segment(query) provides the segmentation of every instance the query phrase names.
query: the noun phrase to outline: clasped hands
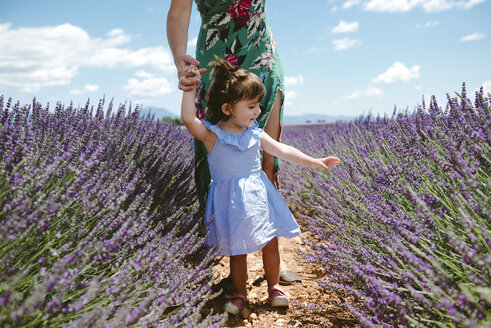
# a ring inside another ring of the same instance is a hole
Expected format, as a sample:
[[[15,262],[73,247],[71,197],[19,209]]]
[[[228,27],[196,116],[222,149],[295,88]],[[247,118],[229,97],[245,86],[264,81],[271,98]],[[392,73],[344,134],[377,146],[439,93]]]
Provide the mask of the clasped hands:
[[[205,68],[199,68],[199,62],[191,56],[186,55],[181,58],[181,62],[177,64],[178,68],[178,77],[179,81],[178,86],[180,90],[185,91],[189,91],[194,89],[196,85],[200,82],[200,75],[204,73],[208,70]]]

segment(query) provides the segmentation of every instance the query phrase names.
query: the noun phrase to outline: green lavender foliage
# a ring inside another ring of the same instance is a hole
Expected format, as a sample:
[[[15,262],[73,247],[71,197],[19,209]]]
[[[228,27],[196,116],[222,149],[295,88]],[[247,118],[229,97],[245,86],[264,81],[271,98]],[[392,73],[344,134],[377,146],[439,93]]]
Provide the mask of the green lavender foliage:
[[[446,108],[441,108],[433,97],[428,109],[424,103],[413,113],[394,113],[392,117],[362,117],[354,122],[287,128],[284,135],[284,141],[317,156],[336,155],[342,160],[342,164],[329,173],[300,170],[290,165],[285,165],[285,193],[290,203],[302,210],[307,227],[319,235],[323,242],[312,243],[313,252],[304,254],[305,260],[322,264],[328,272],[326,278],[319,281],[319,285],[345,295],[353,301],[344,303],[358,318],[364,327],[483,327],[491,325],[491,123],[490,97],[484,95],[482,89],[476,93],[474,104],[467,98],[464,84],[462,93],[453,98],[449,96]]]
[[[156,122],[150,116],[140,117],[139,110],[121,105],[115,112],[111,102],[105,111],[103,99],[95,108],[89,105],[79,108],[57,104],[53,111],[35,101],[26,107],[2,97],[0,101],[0,260],[2,264],[0,268],[0,326],[5,327],[175,327],[220,326],[224,315],[211,314],[202,318],[199,311],[212,296],[210,287],[213,250],[206,249],[196,221],[197,208],[192,179],[192,141],[187,131],[171,123]]]

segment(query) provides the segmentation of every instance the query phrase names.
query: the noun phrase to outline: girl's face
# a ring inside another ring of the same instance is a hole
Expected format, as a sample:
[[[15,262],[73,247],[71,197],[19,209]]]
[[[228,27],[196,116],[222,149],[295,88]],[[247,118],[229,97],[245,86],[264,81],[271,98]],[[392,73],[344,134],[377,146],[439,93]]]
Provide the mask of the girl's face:
[[[230,117],[227,122],[241,128],[246,128],[250,127],[259,115],[261,111],[259,104],[259,99],[245,99],[238,102],[232,106],[228,105],[224,111],[225,114],[230,115]]]

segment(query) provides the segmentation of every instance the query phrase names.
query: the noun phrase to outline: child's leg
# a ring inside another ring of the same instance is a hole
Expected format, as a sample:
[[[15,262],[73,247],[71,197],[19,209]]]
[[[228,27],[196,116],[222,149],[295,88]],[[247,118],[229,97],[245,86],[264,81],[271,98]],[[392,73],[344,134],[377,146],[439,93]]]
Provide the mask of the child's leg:
[[[242,294],[246,297],[246,284],[248,276],[247,273],[247,254],[243,254],[245,255],[240,255],[230,256],[230,267],[232,282],[234,286],[236,293]],[[234,299],[233,302],[242,302],[242,299]]]
[[[278,247],[278,237],[274,237],[262,250],[263,264],[265,272],[268,285],[269,288],[278,285],[279,281],[280,265],[280,257]]]
[[[278,247],[278,238],[274,237],[262,250],[263,256],[263,265],[265,270],[268,287],[268,294],[270,302],[273,307],[289,307],[289,302],[287,294],[283,291],[279,285],[280,269],[280,259]]]

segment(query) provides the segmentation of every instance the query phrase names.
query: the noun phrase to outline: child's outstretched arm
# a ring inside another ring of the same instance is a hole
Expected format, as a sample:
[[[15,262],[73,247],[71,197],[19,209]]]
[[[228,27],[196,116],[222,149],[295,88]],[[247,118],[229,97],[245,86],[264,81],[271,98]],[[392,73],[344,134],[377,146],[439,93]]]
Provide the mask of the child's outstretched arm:
[[[196,116],[196,108],[195,97],[197,86],[200,80],[201,76],[198,69],[193,66],[188,66],[185,71],[192,75],[188,78],[195,78],[196,85],[183,92],[181,108],[181,118],[188,131],[197,139],[204,143],[207,149],[212,149],[216,139],[216,135],[207,128]]]
[[[337,164],[341,162],[337,157],[314,158],[305,154],[299,150],[293,147],[279,142],[275,140],[265,133],[263,133],[263,137],[261,138],[261,142],[263,150],[274,156],[292,163],[306,167],[310,168],[319,169],[323,169],[327,171],[332,168]]]

